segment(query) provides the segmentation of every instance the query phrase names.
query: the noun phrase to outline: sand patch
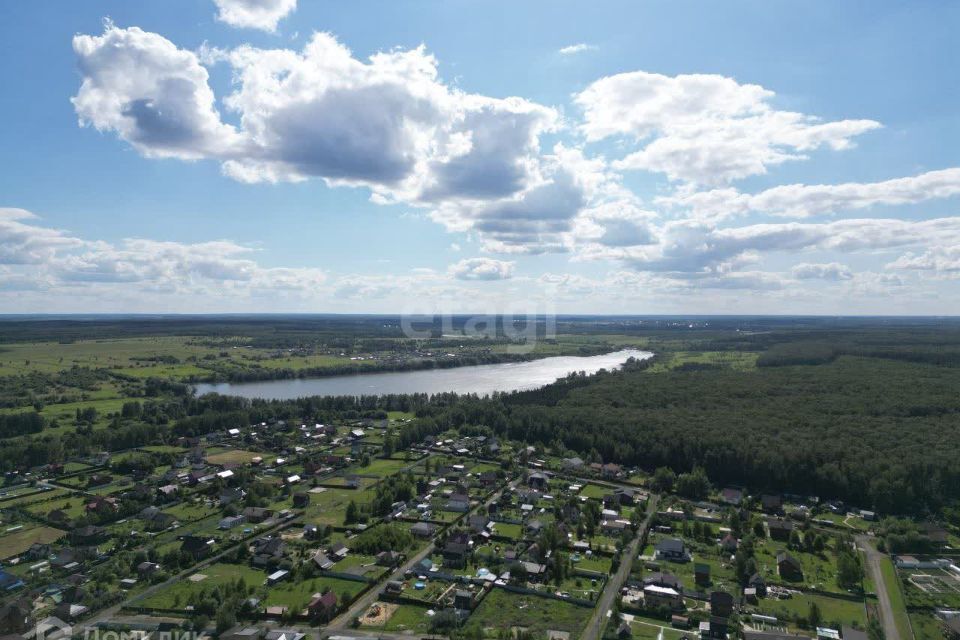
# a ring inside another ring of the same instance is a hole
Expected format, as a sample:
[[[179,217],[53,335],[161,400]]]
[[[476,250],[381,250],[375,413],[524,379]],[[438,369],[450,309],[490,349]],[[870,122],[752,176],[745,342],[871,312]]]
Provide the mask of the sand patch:
[[[399,607],[399,605],[391,603],[375,602],[365,613],[361,620],[362,625],[376,626],[385,624]]]

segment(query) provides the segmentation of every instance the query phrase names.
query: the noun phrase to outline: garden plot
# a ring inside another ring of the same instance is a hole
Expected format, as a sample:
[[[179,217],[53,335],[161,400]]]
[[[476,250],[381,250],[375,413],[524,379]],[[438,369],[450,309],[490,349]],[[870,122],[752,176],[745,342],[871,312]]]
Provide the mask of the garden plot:
[[[948,571],[939,569],[931,569],[921,572],[913,573],[908,576],[907,580],[916,587],[928,595],[943,595],[956,596],[960,595],[960,579],[954,574]]]

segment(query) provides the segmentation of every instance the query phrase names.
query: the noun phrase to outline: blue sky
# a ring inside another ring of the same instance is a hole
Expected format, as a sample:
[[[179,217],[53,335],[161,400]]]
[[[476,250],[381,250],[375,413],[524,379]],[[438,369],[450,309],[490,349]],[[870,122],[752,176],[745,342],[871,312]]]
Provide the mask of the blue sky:
[[[0,100],[0,312],[311,311],[315,312],[496,311],[667,313],[958,313],[960,157],[958,6],[937,2],[784,3],[614,2],[345,2],[290,0],[167,0],[160,2],[11,3],[0,26],[0,70],[7,86]]]

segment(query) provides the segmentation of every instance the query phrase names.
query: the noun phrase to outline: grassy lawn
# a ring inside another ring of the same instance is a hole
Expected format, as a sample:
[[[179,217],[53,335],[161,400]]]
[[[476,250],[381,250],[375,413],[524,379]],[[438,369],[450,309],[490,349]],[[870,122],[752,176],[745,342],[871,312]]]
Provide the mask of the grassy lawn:
[[[505,627],[524,627],[537,634],[552,630],[570,632],[572,638],[576,638],[592,614],[593,609],[557,600],[530,595],[511,593],[499,588],[494,588],[484,599],[468,620],[470,625],[475,624],[488,631],[488,635],[495,635],[497,631]]]
[[[259,457],[263,458],[265,463],[269,463],[276,456],[261,453],[236,449],[238,450],[227,450],[207,456],[207,460],[210,464],[223,465],[234,465],[249,464],[254,457]]]
[[[606,495],[614,491],[610,488],[595,484],[589,483],[581,489],[580,495],[589,498],[600,500]]]
[[[360,582],[330,577],[317,577],[309,580],[297,582],[287,580],[269,588],[267,596],[264,602],[265,606],[286,606],[289,610],[297,612],[303,611],[315,593],[321,593],[329,589],[334,591],[340,601],[344,593],[348,593],[352,600],[366,585]]]
[[[398,472],[402,469],[413,464],[413,461],[406,461],[402,459],[393,459],[373,458],[368,466],[352,468],[350,471],[354,473],[378,476],[382,478],[392,475]]]
[[[6,559],[20,554],[29,549],[31,545],[38,542],[46,544],[54,542],[64,536],[67,532],[57,529],[44,526],[22,529],[0,537],[0,559]]]
[[[45,516],[51,511],[59,509],[64,511],[72,519],[84,515],[85,511],[85,496],[78,494],[69,494],[64,496],[49,500],[34,502],[23,506],[26,511],[37,516]]]
[[[181,502],[162,511],[171,515],[182,523],[194,521],[210,516],[220,512],[215,508],[207,507],[201,503]]]
[[[768,539],[756,548],[756,558],[758,563],[762,568],[763,575],[770,581],[782,582],[777,573],[776,556],[779,551],[785,550],[802,564],[803,572],[803,582],[795,586],[807,585],[823,591],[841,593],[845,591],[838,586],[836,578],[837,572],[835,559],[832,553],[828,551],[818,554],[787,550],[785,543]]]
[[[902,638],[910,638],[912,635],[910,629],[909,620],[895,567],[889,557],[884,557],[881,561],[881,571],[884,583],[892,605],[896,626]]]
[[[242,576],[248,587],[260,587],[266,579],[266,573],[261,570],[252,568],[246,565],[219,563],[205,568],[193,574],[207,576],[202,580],[194,581],[189,578],[178,581],[137,604],[139,606],[167,609],[178,609],[186,606],[191,595],[225,583],[233,582]]]
[[[574,568],[605,573],[609,573],[612,563],[609,557],[598,555],[593,555],[589,556],[581,555],[580,560],[574,563]]]
[[[780,600],[769,598],[761,600],[759,607],[762,613],[775,616],[782,620],[788,620],[795,616],[807,617],[811,603],[816,603],[825,622],[833,623],[837,622],[850,625],[856,623],[862,626],[866,625],[866,611],[864,603],[826,596],[810,594],[794,594],[792,598]]]
[[[310,504],[305,513],[304,518],[306,522],[321,525],[343,525],[348,504],[352,499],[359,505],[370,503],[376,495],[372,490],[356,490],[328,488],[323,493],[310,493]]]
[[[384,626],[383,629],[388,632],[399,633],[410,631],[416,634],[423,634],[429,632],[430,626],[430,618],[427,614],[428,608],[407,604],[401,604],[393,613]]]
[[[685,364],[714,364],[738,370],[747,370],[756,368],[757,354],[750,352],[728,351],[677,351],[663,354],[661,358],[645,371],[654,373],[668,371],[679,367]]]
[[[913,612],[908,616],[917,640],[944,640],[945,637],[939,620],[929,613]]]
[[[494,531],[497,535],[512,538],[510,539],[519,540],[523,538],[523,526],[519,524],[499,522],[496,522]]]

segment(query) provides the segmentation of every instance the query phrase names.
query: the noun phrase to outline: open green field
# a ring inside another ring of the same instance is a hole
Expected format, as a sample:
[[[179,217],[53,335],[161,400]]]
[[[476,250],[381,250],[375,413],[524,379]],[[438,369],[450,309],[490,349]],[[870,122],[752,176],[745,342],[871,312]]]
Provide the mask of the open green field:
[[[269,588],[264,602],[265,606],[286,606],[290,610],[296,612],[304,610],[314,594],[323,592],[329,589],[336,593],[338,602],[342,600],[344,595],[349,595],[351,600],[366,587],[365,583],[333,577],[320,576],[312,579],[296,582],[289,579]]]
[[[667,371],[689,364],[710,365],[716,365],[736,370],[747,370],[755,368],[758,354],[749,352],[729,351],[677,351],[662,355],[647,371],[655,373]]]
[[[867,623],[865,603],[844,599],[806,593],[801,594],[794,594],[791,598],[779,600],[771,598],[761,599],[758,610],[767,615],[772,615],[782,620],[788,620],[795,616],[806,617],[809,613],[811,603],[816,603],[821,613],[822,619],[826,622],[832,623],[837,622],[848,625],[859,624],[862,628]]]
[[[236,465],[249,464],[254,457],[261,457],[266,464],[276,457],[275,455],[256,452],[238,449],[230,449],[207,455],[207,460],[210,464],[221,465]]]
[[[410,632],[421,635],[430,632],[430,616],[427,615],[428,607],[409,604],[400,604],[383,626],[362,626],[361,628],[372,630],[382,630],[392,633],[401,633]]]
[[[395,459],[373,458],[368,466],[350,468],[350,472],[365,475],[373,475],[382,478],[395,474],[401,470],[414,464],[414,462],[401,459]]]
[[[468,624],[480,626],[488,636],[496,636],[497,631],[506,627],[523,627],[536,634],[540,634],[552,630],[569,632],[573,638],[577,636],[591,616],[593,609],[550,598],[508,592],[499,588],[494,588],[484,599],[470,617]]]
[[[348,504],[352,499],[359,506],[373,501],[375,494],[371,489],[357,490],[328,488],[320,493],[310,493],[310,504],[304,515],[304,521],[313,524],[338,526],[343,525]]]
[[[261,570],[252,568],[246,565],[218,563],[202,569],[196,573],[174,583],[143,600],[135,603],[139,606],[162,609],[178,609],[186,606],[191,595],[204,591],[208,591],[215,586],[235,581],[239,578],[243,578],[248,587],[260,587],[265,582],[267,574]],[[198,581],[197,576],[206,576]]]
[[[35,543],[48,544],[54,542],[64,536],[66,532],[52,527],[38,526],[39,527],[26,528],[0,536],[0,561],[19,555],[29,549],[31,545]]]
[[[787,552],[801,563],[803,571],[803,582],[793,586],[806,585],[819,590],[837,593],[845,593],[838,585],[836,579],[837,571],[835,557],[829,551],[818,554],[790,550]],[[776,557],[777,553],[786,549],[786,543],[768,539],[756,547],[756,559],[763,575],[768,581],[777,582],[783,582],[777,572]]]
[[[0,348],[0,376],[34,372],[55,373],[73,366],[112,369],[127,375],[139,377],[159,376],[174,378],[182,378],[206,371],[186,361],[191,358],[201,361],[206,356],[218,356],[220,349],[192,344],[194,340],[188,337],[150,337],[146,338],[127,338],[81,341],[66,343],[45,342],[35,343],[9,343]],[[175,358],[181,362],[176,364],[167,364],[147,359]]]
[[[37,501],[23,506],[24,510],[32,514],[39,516],[46,516],[50,511],[57,510],[62,510],[71,518],[77,518],[85,514],[85,499],[83,495],[77,494],[72,494],[56,498],[52,500]]]

